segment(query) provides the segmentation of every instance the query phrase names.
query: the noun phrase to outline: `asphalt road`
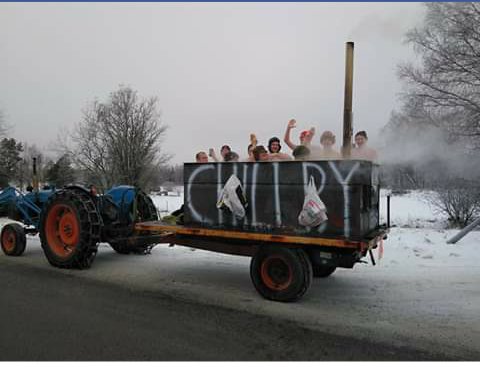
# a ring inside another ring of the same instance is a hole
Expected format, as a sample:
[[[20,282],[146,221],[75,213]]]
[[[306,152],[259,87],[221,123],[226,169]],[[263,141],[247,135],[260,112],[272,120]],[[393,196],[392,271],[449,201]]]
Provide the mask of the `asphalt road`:
[[[184,360],[221,360],[225,361],[270,360],[440,360],[452,358],[437,351],[430,353],[417,350],[413,347],[396,347],[386,344],[307,329],[293,322],[276,319],[248,312],[187,301],[159,292],[146,291],[90,279],[79,278],[75,274],[48,267],[40,268],[13,260],[2,255],[0,259],[0,285],[1,289],[0,312],[0,359],[4,361],[31,361],[154,360],[161,361]]]
[[[38,237],[29,237],[27,248],[22,257],[8,257],[0,253],[0,360],[329,360],[480,360],[480,269],[476,262],[457,256],[431,264],[427,260],[417,263],[411,260],[399,264],[395,262],[400,255],[392,247],[380,265],[359,264],[352,269],[339,269],[328,279],[315,279],[307,294],[298,302],[286,304],[264,300],[253,288],[249,275],[249,258],[214,253],[177,246],[159,245],[147,256],[126,256],[117,254],[106,244],[101,244],[92,268],[84,271],[51,268],[44,255]],[[462,247],[455,247],[455,252],[461,255]]]

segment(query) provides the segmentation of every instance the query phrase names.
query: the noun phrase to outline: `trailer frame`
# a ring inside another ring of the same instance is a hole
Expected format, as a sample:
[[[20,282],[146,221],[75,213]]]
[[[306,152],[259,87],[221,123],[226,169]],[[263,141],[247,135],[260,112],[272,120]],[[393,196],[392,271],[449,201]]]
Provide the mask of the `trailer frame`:
[[[135,243],[148,243],[176,245],[233,255],[246,256],[251,257],[250,273],[253,284],[259,293],[264,297],[271,300],[288,302],[298,300],[308,290],[313,277],[326,277],[332,274],[337,267],[351,268],[369,254],[375,266],[372,249],[380,248],[379,255],[383,252],[383,240],[387,238],[389,230],[387,226],[380,226],[359,241],[342,238],[314,237],[294,235],[283,235],[224,229],[218,229],[180,225],[174,225],[157,221],[135,223],[135,235],[125,240]]]

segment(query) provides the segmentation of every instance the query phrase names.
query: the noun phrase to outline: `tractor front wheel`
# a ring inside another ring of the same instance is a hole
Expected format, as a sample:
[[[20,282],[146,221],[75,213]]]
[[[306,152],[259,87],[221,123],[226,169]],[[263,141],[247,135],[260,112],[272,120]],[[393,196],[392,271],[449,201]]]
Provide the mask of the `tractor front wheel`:
[[[309,258],[303,249],[293,249],[277,246],[268,246],[259,250],[252,258],[250,268],[250,273],[253,284],[259,293],[264,297],[271,300],[286,302],[294,301],[302,297],[308,289],[312,281],[312,266]]]
[[[26,235],[23,227],[16,223],[12,223],[4,226],[1,232],[1,246],[4,253],[8,256],[20,256],[24,253],[26,246]]]
[[[78,189],[66,189],[57,192],[49,199],[41,213],[40,224],[40,237],[43,250],[50,264],[56,267],[65,268],[76,268],[81,269],[90,267],[96,254],[100,235],[100,218],[95,205],[94,200],[88,193]]]

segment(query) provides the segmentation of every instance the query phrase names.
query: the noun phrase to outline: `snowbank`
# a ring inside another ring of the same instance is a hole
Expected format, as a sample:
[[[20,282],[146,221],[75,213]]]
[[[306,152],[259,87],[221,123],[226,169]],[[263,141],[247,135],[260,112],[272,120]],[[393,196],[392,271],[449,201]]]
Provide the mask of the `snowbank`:
[[[391,195],[390,214],[391,212],[391,226],[411,228],[430,228],[441,229],[446,227],[447,223],[447,217],[443,214],[437,213],[430,203],[430,201],[436,194],[431,191],[412,191],[403,195],[392,195],[389,190],[381,190],[380,197],[380,215],[381,223],[385,223],[387,219],[387,195]]]

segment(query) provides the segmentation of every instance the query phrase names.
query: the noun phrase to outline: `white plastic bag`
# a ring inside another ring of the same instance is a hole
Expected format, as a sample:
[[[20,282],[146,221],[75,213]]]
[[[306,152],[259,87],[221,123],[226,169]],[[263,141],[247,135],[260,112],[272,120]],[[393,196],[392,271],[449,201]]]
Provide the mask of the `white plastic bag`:
[[[228,208],[239,221],[244,218],[246,214],[245,209],[247,206],[247,202],[243,190],[242,185],[238,177],[232,174],[225,184],[217,203],[217,208],[222,209]]]
[[[324,204],[318,195],[313,176],[310,176],[310,180],[308,185],[306,194],[302,210],[299,215],[298,220],[299,224],[306,227],[315,227],[326,221],[328,218],[326,212],[326,208]]]

